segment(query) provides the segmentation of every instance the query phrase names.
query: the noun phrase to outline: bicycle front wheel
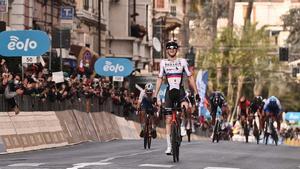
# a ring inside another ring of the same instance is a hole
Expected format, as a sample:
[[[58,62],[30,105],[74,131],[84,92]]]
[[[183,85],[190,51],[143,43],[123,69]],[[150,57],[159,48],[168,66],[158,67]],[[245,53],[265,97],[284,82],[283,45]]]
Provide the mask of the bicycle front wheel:
[[[178,134],[177,129],[177,127],[175,123],[172,123],[171,128],[171,141],[172,149],[173,161],[176,162],[179,160],[179,146],[177,140],[179,132]]]

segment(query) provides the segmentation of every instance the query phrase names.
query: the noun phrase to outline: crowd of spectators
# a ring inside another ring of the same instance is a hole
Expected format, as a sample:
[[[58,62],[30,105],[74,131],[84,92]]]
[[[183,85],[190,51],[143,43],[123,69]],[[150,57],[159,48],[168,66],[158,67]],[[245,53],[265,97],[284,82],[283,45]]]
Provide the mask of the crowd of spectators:
[[[98,97],[101,105],[106,99],[110,97],[114,104],[123,106],[124,114],[127,117],[129,113],[134,111],[138,96],[134,93],[130,93],[127,89],[114,87],[110,80],[106,78],[100,77],[96,75],[87,75],[83,73],[74,73],[70,75],[65,75],[64,82],[60,83],[55,83],[52,79],[52,73],[50,72],[40,64],[33,64],[26,67],[23,80],[20,74],[14,74],[9,71],[6,64],[6,62],[3,58],[1,61],[0,70],[1,75],[0,80],[0,94],[4,94],[10,108],[14,110],[17,115],[19,113],[19,109],[18,105],[15,100],[14,97],[18,95],[29,95],[39,99],[42,101],[51,101],[49,102],[63,101],[67,99],[77,99],[80,101],[84,96],[85,98]]]

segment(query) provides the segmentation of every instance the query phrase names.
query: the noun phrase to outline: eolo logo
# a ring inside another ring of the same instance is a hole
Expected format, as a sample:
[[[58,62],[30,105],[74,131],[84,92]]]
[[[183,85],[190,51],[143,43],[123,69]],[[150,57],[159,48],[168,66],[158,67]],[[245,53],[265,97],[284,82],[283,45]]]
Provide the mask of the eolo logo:
[[[10,36],[10,41],[7,46],[9,50],[14,50],[18,49],[19,50],[28,51],[28,49],[36,49],[37,47],[37,42],[33,40],[31,40],[28,38],[24,41],[26,42],[19,41],[19,38],[16,36]]]
[[[50,46],[50,40],[47,34],[44,32],[36,30],[25,30],[23,31],[5,31],[0,33],[0,55],[8,57],[12,57],[31,56],[38,56],[42,55],[48,51]]]

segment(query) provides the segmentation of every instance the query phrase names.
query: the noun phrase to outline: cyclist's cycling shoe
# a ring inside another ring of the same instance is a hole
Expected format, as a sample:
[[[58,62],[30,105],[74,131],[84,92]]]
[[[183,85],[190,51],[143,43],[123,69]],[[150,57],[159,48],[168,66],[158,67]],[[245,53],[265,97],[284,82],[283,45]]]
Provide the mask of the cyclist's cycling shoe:
[[[153,139],[157,138],[157,133],[155,129],[153,129],[151,133]]]
[[[144,130],[141,130],[140,135],[140,137],[144,137]]]
[[[172,147],[167,147],[167,150],[164,152],[168,155],[172,155],[171,148]]]

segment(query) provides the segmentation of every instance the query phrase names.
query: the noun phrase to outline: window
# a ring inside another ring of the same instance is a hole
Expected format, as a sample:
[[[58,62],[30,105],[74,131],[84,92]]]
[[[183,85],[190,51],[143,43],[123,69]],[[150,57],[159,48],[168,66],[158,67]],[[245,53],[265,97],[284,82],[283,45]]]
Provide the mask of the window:
[[[157,1],[156,8],[164,8],[164,0],[157,0],[156,3]]]
[[[171,6],[171,10],[170,13],[172,16],[176,16],[176,6]]]
[[[85,10],[89,10],[89,0],[83,0],[83,7]]]

